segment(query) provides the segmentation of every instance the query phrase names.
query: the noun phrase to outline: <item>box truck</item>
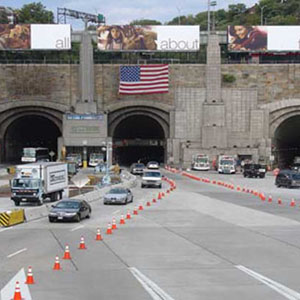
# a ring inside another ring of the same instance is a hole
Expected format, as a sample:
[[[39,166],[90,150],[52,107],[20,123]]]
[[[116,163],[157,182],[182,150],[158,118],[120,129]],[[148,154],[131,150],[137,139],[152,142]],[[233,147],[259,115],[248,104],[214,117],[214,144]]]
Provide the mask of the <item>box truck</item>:
[[[236,172],[236,157],[232,155],[220,155],[218,158],[218,165],[217,170],[218,168],[218,173],[229,174],[235,174]]]
[[[41,206],[44,199],[48,198],[52,201],[61,200],[63,192],[68,186],[68,169],[66,163],[54,162],[41,162],[39,163],[33,163],[16,166],[16,176],[10,181],[11,189],[11,200],[15,201],[15,206],[19,206],[21,202],[34,202]]]
[[[193,155],[192,160],[192,169],[195,170],[206,170],[206,171],[210,169],[209,159],[208,155],[204,154],[196,154],[198,155]]]

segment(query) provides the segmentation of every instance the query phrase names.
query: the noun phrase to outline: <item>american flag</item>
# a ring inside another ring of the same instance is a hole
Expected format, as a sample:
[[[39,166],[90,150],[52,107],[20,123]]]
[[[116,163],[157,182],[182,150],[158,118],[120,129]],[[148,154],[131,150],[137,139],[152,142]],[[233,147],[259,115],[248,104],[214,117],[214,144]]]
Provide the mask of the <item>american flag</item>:
[[[141,94],[167,93],[168,93],[169,81],[169,72],[168,65],[164,64],[158,64],[156,65],[150,65],[128,66],[120,66],[120,77],[119,94],[124,94],[128,95]]]

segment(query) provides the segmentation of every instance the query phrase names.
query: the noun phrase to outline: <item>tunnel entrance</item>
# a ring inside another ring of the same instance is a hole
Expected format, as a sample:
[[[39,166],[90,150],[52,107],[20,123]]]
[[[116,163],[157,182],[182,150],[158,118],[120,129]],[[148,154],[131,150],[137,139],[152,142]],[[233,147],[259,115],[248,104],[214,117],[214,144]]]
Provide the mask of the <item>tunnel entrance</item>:
[[[114,147],[113,152],[113,157],[114,161],[122,165],[129,165],[132,163],[139,161],[146,164],[148,161],[153,160],[162,163],[164,162],[165,148],[165,135],[162,126],[154,119],[145,115],[134,115],[128,117],[120,122],[116,127],[113,134],[113,143]]]
[[[298,116],[294,116],[289,118],[281,123],[275,131],[273,145],[274,149],[273,150],[275,154],[276,159],[279,168],[286,168],[292,165],[295,157],[298,156],[300,157],[300,115]]]
[[[4,151],[3,156],[4,162],[13,163],[19,163],[21,159],[22,153],[22,149],[25,147],[45,147],[57,154],[57,139],[62,135],[59,128],[50,120],[45,117],[36,115],[27,115],[19,118],[10,124],[6,131],[4,138]]]

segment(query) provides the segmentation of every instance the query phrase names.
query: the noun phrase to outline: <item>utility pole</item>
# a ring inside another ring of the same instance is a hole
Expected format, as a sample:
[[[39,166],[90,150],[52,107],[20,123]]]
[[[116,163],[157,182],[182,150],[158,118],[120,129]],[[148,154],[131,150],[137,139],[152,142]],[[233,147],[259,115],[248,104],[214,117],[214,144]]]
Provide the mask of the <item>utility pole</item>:
[[[262,26],[264,22],[263,21],[263,11],[265,7],[266,6],[259,7],[261,8],[261,24]]]
[[[211,0],[208,0],[208,6],[207,15],[208,13],[207,18],[207,27],[208,35],[210,35],[210,22],[211,24],[210,17],[210,12]]]

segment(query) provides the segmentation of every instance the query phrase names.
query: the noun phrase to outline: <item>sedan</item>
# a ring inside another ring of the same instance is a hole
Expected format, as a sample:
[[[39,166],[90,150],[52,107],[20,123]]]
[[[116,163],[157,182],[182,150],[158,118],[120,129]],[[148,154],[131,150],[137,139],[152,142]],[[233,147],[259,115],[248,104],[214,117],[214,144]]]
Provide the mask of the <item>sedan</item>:
[[[64,220],[80,222],[81,219],[86,218],[90,218],[91,212],[92,212],[91,207],[86,201],[79,199],[66,199],[59,201],[56,205],[52,205],[52,208],[49,213],[48,217],[50,222],[58,221],[60,220]]]
[[[130,172],[135,175],[142,175],[145,168],[145,165],[141,163],[135,163],[133,164],[132,164],[130,168]]]
[[[126,204],[129,202],[133,202],[133,195],[130,189],[126,188],[112,188],[111,190],[107,192],[104,196],[104,204]]]

